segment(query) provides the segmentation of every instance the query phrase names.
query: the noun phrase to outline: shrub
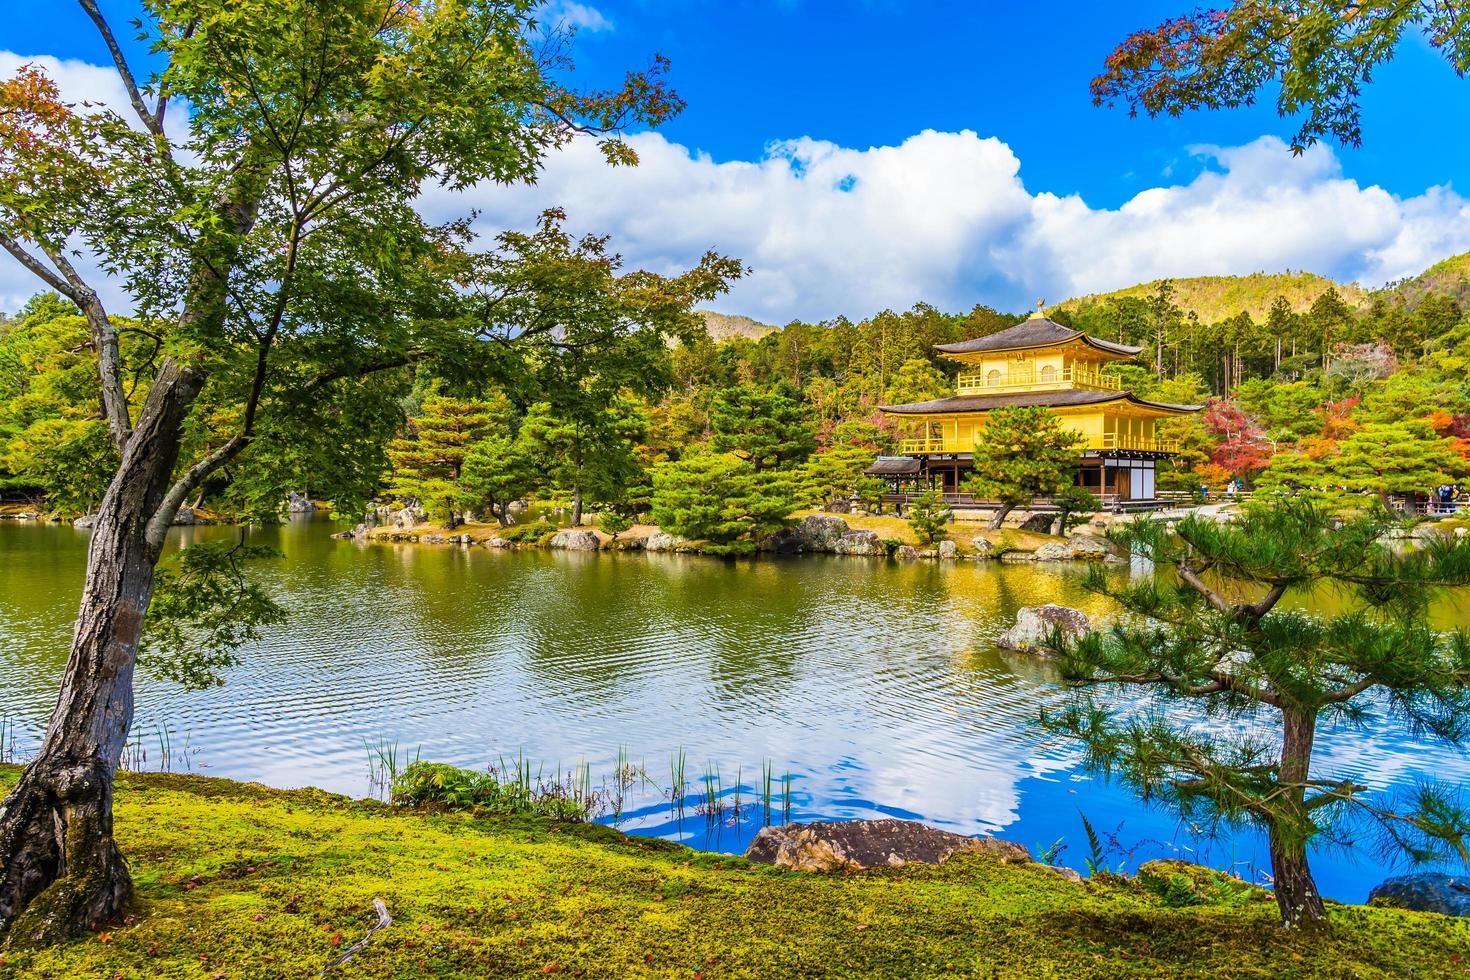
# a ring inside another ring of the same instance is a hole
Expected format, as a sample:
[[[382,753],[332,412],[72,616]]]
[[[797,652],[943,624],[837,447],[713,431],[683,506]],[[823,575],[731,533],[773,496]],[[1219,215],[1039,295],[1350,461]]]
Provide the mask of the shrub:
[[[538,520],[529,524],[519,525],[504,529],[499,532],[499,538],[516,543],[539,543],[545,538],[558,532],[558,528],[546,520]]]

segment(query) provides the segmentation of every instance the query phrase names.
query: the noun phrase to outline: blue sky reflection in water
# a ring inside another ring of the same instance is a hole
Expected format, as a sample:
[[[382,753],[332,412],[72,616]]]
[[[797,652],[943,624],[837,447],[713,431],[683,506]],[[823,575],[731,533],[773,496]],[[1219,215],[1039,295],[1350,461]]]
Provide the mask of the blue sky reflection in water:
[[[990,644],[1020,606],[1055,601],[1102,613],[1103,601],[1082,591],[1078,569],[989,563],[894,563],[832,558],[729,562],[691,557],[591,555],[332,542],[325,522],[299,522],[259,533],[286,553],[262,571],[293,617],[246,653],[224,687],[195,693],[140,675],[136,735],[156,765],[159,726],[169,729],[176,768],[287,787],[310,784],[360,796],[369,792],[365,743],[396,743],[400,754],[480,768],[524,754],[549,777],[585,761],[598,784],[615,769],[620,748],[659,788],[636,782],[624,798],[623,829],[739,852],[760,826],[761,765],[769,760],[778,780],[774,818],[781,819],[779,776],[791,773],[793,819],[904,816],[970,834],[993,833],[1038,849],[1062,838],[1061,862],[1080,867],[1088,851],[1080,814],[1133,853],[1129,866],[1161,853],[1200,858],[1250,876],[1269,863],[1253,837],[1205,841],[1169,816],[1078,772],[1074,747],[1041,739],[1035,724],[1040,705],[1055,692],[1044,664],[1002,654]],[[80,586],[86,536],[70,527],[0,526],[0,716],[16,727],[20,755],[33,748],[54,699]],[[1390,791],[1431,775],[1458,784],[1470,774],[1466,752],[1372,731],[1332,731],[1319,738],[1319,764]],[[1365,843],[1351,860],[1334,851],[1316,858],[1318,882],[1329,897],[1358,902],[1386,873]],[[707,766],[717,764],[728,807],[739,771],[744,820],[708,820],[696,808]],[[689,794],[681,821],[669,810],[670,757],[683,750]],[[1464,601],[1440,610],[1444,625],[1467,618]],[[234,533],[226,529],[193,529],[181,536]]]

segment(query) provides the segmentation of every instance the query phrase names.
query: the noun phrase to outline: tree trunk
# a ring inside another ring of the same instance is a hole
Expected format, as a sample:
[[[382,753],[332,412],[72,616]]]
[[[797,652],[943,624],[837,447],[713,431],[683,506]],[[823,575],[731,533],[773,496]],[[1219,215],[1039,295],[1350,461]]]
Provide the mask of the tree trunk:
[[[579,527],[582,525],[583,511],[583,491],[579,482],[574,488],[573,499],[573,506],[571,520],[572,527]]]
[[[1298,926],[1323,921],[1327,914],[1308,865],[1307,850],[1312,828],[1305,804],[1305,782],[1308,777],[1315,733],[1315,714],[1286,709],[1283,713],[1283,736],[1279,774],[1281,794],[1277,803],[1272,806],[1269,839],[1275,897],[1283,923],[1288,926]]]
[[[113,779],[133,717],[133,673],[144,616],[150,603],[161,542],[149,525],[161,516],[164,526],[173,516],[160,514],[178,460],[183,420],[202,383],[202,376],[167,362],[157,376],[114,477],[101,503],[91,539],[84,590],[59,698],[37,758],[28,765],[0,814],[0,930],[12,946],[43,946],[117,920],[131,895],[131,879],[112,835]]]
[[[986,529],[993,530],[999,530],[1009,513],[1014,509],[1015,504],[1004,503],[998,508],[988,524]]]

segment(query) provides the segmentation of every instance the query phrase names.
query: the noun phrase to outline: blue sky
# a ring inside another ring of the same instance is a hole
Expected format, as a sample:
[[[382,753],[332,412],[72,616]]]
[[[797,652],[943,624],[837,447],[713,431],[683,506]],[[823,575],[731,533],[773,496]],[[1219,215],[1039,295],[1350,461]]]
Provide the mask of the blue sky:
[[[1409,40],[1367,91],[1363,149],[1323,148],[1295,161],[1267,137],[1292,135],[1271,105],[1153,121],[1091,106],[1087,84],[1107,53],[1127,32],[1188,9],[1184,2],[907,4],[885,0],[591,0],[552,0],[557,14],[585,24],[578,40],[579,76],[604,83],[659,51],[673,59],[673,79],[690,108],[657,135],[638,138],[645,164],[638,174],[609,173],[575,148],[551,164],[539,188],[431,195],[425,209],[438,218],[478,207],[484,232],[527,223],[546,205],[566,205],[578,230],[611,232],[630,262],[672,272],[711,247],[747,259],[756,273],[718,306],[772,320],[865,314],[926,299],[950,310],[984,302],[1014,310],[1039,294],[1054,299],[1161,276],[1306,268],[1375,285],[1470,247],[1470,211],[1459,191],[1470,186],[1470,88],[1420,39]],[[16,4],[0,29],[0,52],[104,63],[104,53],[83,13],[67,0]],[[129,0],[103,0],[120,23],[132,14]],[[0,307],[19,288],[0,272]]]

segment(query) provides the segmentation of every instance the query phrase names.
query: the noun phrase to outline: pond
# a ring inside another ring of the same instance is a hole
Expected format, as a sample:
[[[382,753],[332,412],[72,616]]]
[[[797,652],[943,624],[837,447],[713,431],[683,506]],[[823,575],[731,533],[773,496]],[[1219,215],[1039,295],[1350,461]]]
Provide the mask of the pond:
[[[1080,771],[1076,746],[1047,739],[1036,727],[1039,710],[1057,691],[1045,665],[992,646],[1020,606],[1056,602],[1104,615],[1107,603],[1081,589],[1081,570],[1063,565],[897,562],[825,557],[728,561],[690,556],[598,554],[354,543],[332,540],[330,522],[303,519],[252,534],[284,552],[260,572],[291,618],[245,651],[223,687],[190,693],[140,672],[133,764],[295,787],[309,784],[358,796],[371,794],[369,747],[479,769],[525,760],[547,779],[581,769],[622,801],[601,817],[631,833],[656,835],[715,850],[741,852],[765,819],[763,773],[772,774],[771,820],[906,817],[967,834],[994,834],[1040,850],[1060,841],[1059,862],[1081,869],[1089,851],[1083,817],[1099,832],[1112,866],[1171,855],[1211,863],[1258,880],[1270,867],[1264,845],[1251,834],[1211,837]],[[34,750],[54,699],[81,585],[87,531],[0,522],[0,715],[6,755],[22,759]],[[1327,730],[1318,740],[1323,771],[1350,772],[1379,791],[1404,788],[1431,774],[1455,784],[1470,775],[1470,758],[1461,749],[1413,743],[1396,731]],[[1329,897],[1358,902],[1389,872],[1365,844],[1316,856],[1318,885]],[[690,796],[683,808],[672,806],[669,790],[681,758]],[[1436,613],[1445,625],[1470,618],[1463,596]],[[223,528],[175,529],[178,542],[238,532]],[[638,771],[622,793],[614,792],[620,764]],[[708,785],[721,800],[717,813],[697,803]]]

